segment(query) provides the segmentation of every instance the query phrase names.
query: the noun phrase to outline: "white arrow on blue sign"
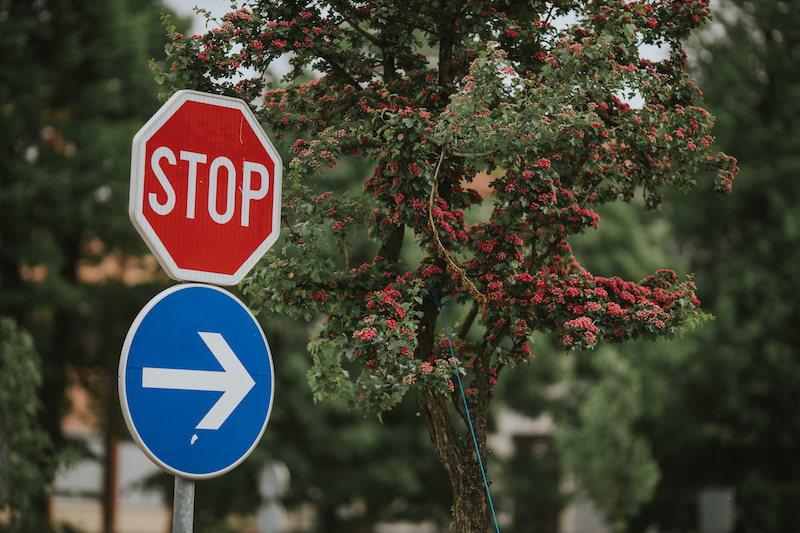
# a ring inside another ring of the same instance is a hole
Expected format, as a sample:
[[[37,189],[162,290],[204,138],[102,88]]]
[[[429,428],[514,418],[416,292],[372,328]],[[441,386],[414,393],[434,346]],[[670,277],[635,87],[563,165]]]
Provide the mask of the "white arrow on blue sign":
[[[244,304],[225,290],[210,285],[184,284],[171,287],[153,298],[137,316],[126,337],[119,366],[119,392],[124,418],[134,439],[147,456],[163,469],[175,475],[190,479],[205,479],[222,475],[239,465],[257,445],[267,425],[273,403],[274,377],[271,353],[260,325]]]

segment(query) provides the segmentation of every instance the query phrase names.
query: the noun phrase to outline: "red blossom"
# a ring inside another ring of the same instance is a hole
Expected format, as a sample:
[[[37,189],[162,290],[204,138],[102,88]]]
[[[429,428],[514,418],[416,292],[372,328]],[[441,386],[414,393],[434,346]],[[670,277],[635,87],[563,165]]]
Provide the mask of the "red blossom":
[[[711,118],[693,99],[701,93],[684,73],[685,53],[679,49],[687,28],[708,15],[700,1],[588,3],[589,15],[564,34],[536,13],[517,21],[489,2],[468,1],[471,20],[454,10],[439,23],[449,25],[455,53],[445,74],[425,56],[404,53],[405,29],[425,17],[396,2],[388,13],[367,2],[348,15],[369,31],[342,24],[336,2],[323,14],[310,4],[287,13],[280,3],[265,2],[257,16],[243,10],[226,15],[222,27],[190,42],[173,33],[175,70],[166,75],[175,88],[192,88],[247,98],[259,119],[280,137],[295,139],[285,171],[282,253],[270,254],[255,283],[265,308],[274,302],[294,316],[328,311],[319,339],[336,341],[317,349],[327,366],[345,343],[361,347],[371,377],[407,385],[436,382],[442,393],[453,387],[437,362],[449,356],[428,298],[434,292],[477,310],[474,329],[453,346],[471,376],[498,363],[498,357],[522,360],[531,358],[531,335],[543,330],[556,331],[565,347],[583,349],[600,342],[659,335],[696,319],[694,287],[665,272],[638,283],[590,275],[573,257],[569,239],[598,224],[597,206],[643,193],[648,207],[657,207],[661,192],[700,167],[718,168],[715,188],[729,192],[737,170],[730,156],[712,153]],[[358,194],[334,199],[326,190],[326,167],[356,156],[375,167]],[[632,42],[656,38],[673,45],[673,58],[658,62],[638,59],[636,55],[599,36],[622,37],[615,24],[633,24]],[[281,55],[291,53],[293,68],[279,88],[265,90],[263,80],[230,78],[234,70],[263,68]],[[649,95],[647,105],[635,110],[612,93],[633,83]],[[378,388],[366,394],[357,387],[363,404],[389,405]],[[483,23],[499,42],[482,51]],[[389,32],[395,11],[410,19]],[[312,81],[302,76],[310,65],[322,70]],[[473,382],[494,385],[498,376],[490,373]],[[363,237],[372,241],[356,251],[352,246]],[[529,82],[535,91],[515,90]],[[477,172],[495,168],[488,179]],[[468,227],[466,218],[483,221]],[[376,47],[370,36],[384,41]]]
[[[367,327],[362,330],[353,332],[353,337],[357,338],[361,340],[369,340],[375,337],[377,333],[376,328],[372,327]]]

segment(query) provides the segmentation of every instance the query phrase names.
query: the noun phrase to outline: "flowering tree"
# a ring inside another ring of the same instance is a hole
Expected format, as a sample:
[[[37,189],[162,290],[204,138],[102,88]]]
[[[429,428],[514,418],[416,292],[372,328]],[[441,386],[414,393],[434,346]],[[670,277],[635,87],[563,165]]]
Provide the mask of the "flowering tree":
[[[737,169],[733,158],[711,152],[713,118],[699,104],[700,91],[684,72],[685,56],[679,41],[709,17],[705,2],[697,0],[606,1],[374,0],[264,0],[224,16],[220,26],[201,36],[187,37],[174,32],[162,81],[174,88],[192,88],[240,97],[251,103],[259,119],[292,144],[284,188],[283,241],[243,282],[255,308],[267,315],[281,313],[304,318],[325,317],[309,343],[314,366],[308,377],[317,398],[336,397],[369,409],[388,410],[412,390],[418,393],[419,411],[453,486],[456,531],[486,531],[488,505],[478,454],[485,463],[487,418],[495,384],[504,370],[531,359],[534,332],[554,331],[565,348],[583,350],[602,342],[673,336],[702,318],[693,283],[663,269],[639,282],[593,276],[575,261],[567,239],[599,224],[594,206],[640,196],[647,208],[658,208],[665,188],[690,189],[702,167],[715,169],[717,191],[728,192]],[[346,157],[366,157],[376,165],[358,194],[335,195],[325,190],[325,169]],[[448,337],[436,324],[444,296],[468,309]],[[286,55],[293,68],[278,89],[267,85],[263,75],[271,61]],[[661,44],[672,51],[669,59],[655,63],[639,57],[640,44]],[[493,192],[486,200],[471,186],[479,172],[491,172]],[[352,244],[365,233],[370,244],[357,250],[372,260],[351,265]],[[476,445],[452,417],[466,420],[470,414]],[[636,95],[645,103],[638,109],[623,103]],[[458,382],[463,382],[467,401],[462,403]]]

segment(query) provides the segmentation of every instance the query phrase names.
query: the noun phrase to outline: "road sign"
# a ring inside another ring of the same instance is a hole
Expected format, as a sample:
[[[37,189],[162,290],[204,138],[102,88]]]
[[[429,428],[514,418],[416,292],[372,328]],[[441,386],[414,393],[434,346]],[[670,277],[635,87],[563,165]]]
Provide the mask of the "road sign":
[[[129,210],[131,220],[168,275],[177,280],[233,285],[238,284],[279,237],[282,177],[282,163],[279,155],[245,102],[239,99],[186,90],[172,96],[135,136],[133,142]]]
[[[153,298],[137,316],[125,339],[119,366],[119,392],[124,418],[134,439],[147,456],[163,469],[175,475],[190,479],[205,479],[222,475],[241,463],[254,448],[264,432],[272,407],[274,384],[273,366],[268,344],[256,319],[243,303],[223,289],[208,285],[184,284],[171,287]]]

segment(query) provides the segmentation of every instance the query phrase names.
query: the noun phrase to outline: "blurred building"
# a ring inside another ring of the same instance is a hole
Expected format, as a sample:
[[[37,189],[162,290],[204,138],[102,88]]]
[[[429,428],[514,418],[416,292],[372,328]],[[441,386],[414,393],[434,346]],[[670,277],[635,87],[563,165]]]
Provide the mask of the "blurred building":
[[[503,459],[508,460],[515,456],[519,457],[527,470],[536,476],[536,484],[540,485],[549,484],[553,487],[560,487],[571,491],[572,487],[559,470],[551,448],[551,436],[554,425],[552,416],[545,414],[533,420],[510,409],[500,406],[493,414],[496,421],[496,432],[488,436],[488,445],[496,455]],[[605,521],[603,515],[588,498],[582,497],[578,490],[577,495],[561,512],[555,513],[523,497],[511,502],[503,502],[504,511],[497,517],[502,530],[504,523],[510,527],[513,523],[515,533],[533,532],[538,533],[611,533],[612,530]]]
[[[55,480],[51,505],[52,520],[56,524],[67,523],[87,533],[98,533],[104,531],[103,516],[104,492],[107,482],[105,476],[106,440],[99,430],[99,426],[89,405],[89,394],[78,386],[72,386],[68,394],[74,408],[62,423],[65,435],[84,444],[91,455],[68,468],[62,468]],[[112,441],[111,448],[116,457],[110,464],[117,464],[112,479],[111,492],[115,496],[111,504],[115,533],[165,533],[171,530],[171,508],[158,492],[145,490],[142,483],[148,477],[161,471],[143,453],[133,441]]]

